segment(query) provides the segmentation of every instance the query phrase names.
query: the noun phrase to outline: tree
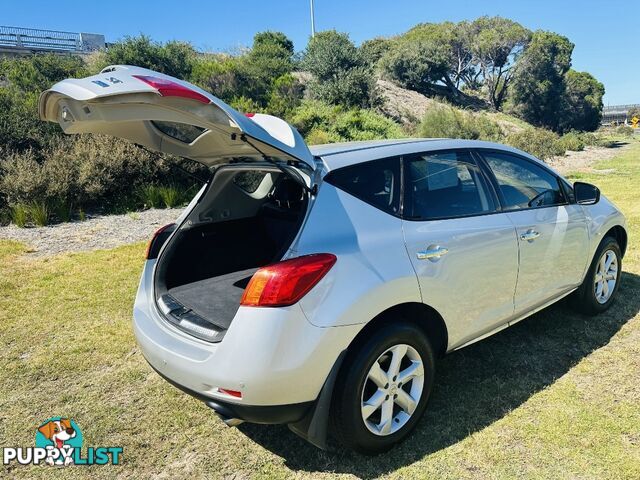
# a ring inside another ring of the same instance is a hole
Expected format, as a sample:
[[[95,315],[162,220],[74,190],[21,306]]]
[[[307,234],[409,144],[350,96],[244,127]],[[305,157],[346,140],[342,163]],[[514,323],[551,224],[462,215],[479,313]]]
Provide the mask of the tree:
[[[137,37],[126,37],[122,40],[113,44],[105,52],[103,62],[105,66],[111,64],[124,64],[144,67],[182,79],[190,77],[196,55],[196,52],[190,44],[173,40],[164,44],[152,41],[148,36],[142,35]]]
[[[531,41],[518,62],[510,87],[510,99],[513,111],[522,118],[532,124],[549,128],[559,131],[561,117],[558,112],[563,104],[565,89],[564,78],[571,65],[571,56],[574,45],[565,37],[551,32],[537,31],[532,36]]]
[[[387,38],[377,37],[370,40],[367,40],[362,43],[358,49],[358,52],[362,63],[371,68],[375,68],[380,60],[391,47],[390,42]]]
[[[569,70],[566,75],[564,81],[564,86],[563,107],[561,111],[561,119],[559,123],[559,130],[564,131],[572,130],[594,131],[599,127],[602,114],[603,102],[603,98],[605,91],[604,85],[587,72],[578,72],[574,70]]]
[[[274,47],[281,50],[286,57],[291,57],[294,52],[294,44],[284,33],[273,31],[258,32],[254,37],[253,44],[253,50],[258,49],[262,47],[266,47],[270,48]]]
[[[397,39],[388,53],[381,62],[386,74],[402,86],[427,94],[434,94],[435,84],[444,84],[454,98],[460,96],[459,86],[466,74],[471,60],[471,56],[466,38],[462,33],[465,24],[455,24],[451,22],[445,22],[440,24],[428,23],[418,25]]]
[[[513,68],[519,56],[529,41],[531,34],[528,30],[518,23],[501,17],[489,17],[485,16],[477,19],[470,25],[469,29],[473,34],[473,41],[470,49],[481,74],[486,92],[487,100],[496,110],[500,110],[503,104],[509,84],[512,78]]]
[[[366,107],[371,105],[375,98],[375,84],[371,70],[362,60],[357,49],[346,34],[332,30],[319,33],[312,37],[305,51],[301,64],[302,68],[314,75],[309,87],[313,97],[334,104],[340,104],[351,107]]]

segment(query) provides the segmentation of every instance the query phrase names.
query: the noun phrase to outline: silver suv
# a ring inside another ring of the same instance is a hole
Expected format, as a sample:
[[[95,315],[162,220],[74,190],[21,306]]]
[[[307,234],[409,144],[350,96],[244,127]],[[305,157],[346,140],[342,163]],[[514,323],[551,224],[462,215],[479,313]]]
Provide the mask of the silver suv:
[[[210,94],[183,81],[137,67],[113,65],[94,77],[64,80],[41,95],[40,117],[60,124],[66,133],[102,133],[124,138],[152,149],[196,160],[211,168],[210,179],[174,224],[161,228],[151,240],[134,309],[134,332],[148,364],[171,383],[205,402],[230,426],[241,422],[284,423],[314,444],[324,448],[328,432],[352,449],[369,454],[385,451],[412,431],[425,409],[433,386],[436,358],[495,333],[570,294],[576,307],[592,315],[608,309],[618,288],[627,238],[624,216],[593,185],[577,182],[573,186],[544,164],[520,150],[486,142],[440,139],[411,139],[340,144],[308,147],[296,130],[282,120],[264,114],[241,114]]]

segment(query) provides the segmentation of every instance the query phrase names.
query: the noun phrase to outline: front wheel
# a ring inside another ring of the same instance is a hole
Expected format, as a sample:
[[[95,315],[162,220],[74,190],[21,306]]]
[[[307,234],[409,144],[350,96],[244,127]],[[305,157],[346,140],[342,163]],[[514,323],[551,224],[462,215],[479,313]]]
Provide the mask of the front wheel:
[[[573,296],[573,305],[578,311],[590,315],[594,315],[605,311],[612,303],[619,286],[622,268],[622,257],[620,248],[615,238],[607,236],[603,239],[596,252],[583,283]]]
[[[400,322],[387,325],[375,332],[358,348],[347,356],[336,386],[332,410],[332,422],[337,439],[349,448],[365,454],[375,454],[384,452],[405,438],[412,430],[424,412],[432,388],[435,371],[433,350],[423,331],[411,323]]]

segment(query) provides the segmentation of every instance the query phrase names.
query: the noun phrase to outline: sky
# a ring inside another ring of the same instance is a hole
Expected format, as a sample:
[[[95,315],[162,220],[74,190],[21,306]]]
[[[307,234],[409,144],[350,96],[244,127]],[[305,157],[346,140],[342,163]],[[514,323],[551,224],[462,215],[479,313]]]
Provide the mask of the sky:
[[[640,103],[640,0],[600,0],[475,0],[432,1],[388,0],[315,0],[316,31],[332,29],[348,33],[356,44],[377,36],[391,36],[404,32],[417,23],[428,22],[471,20],[483,15],[500,15],[517,21],[530,29],[550,30],[566,36],[574,43],[573,68],[591,73],[606,86],[605,105]],[[159,41],[176,40],[190,41],[197,49],[209,51],[236,51],[238,47],[249,46],[255,33],[266,30],[282,31],[293,40],[296,50],[303,50],[310,35],[309,0],[248,0],[231,2],[183,0],[162,1],[111,0],[98,2],[61,0],[22,0],[14,2],[3,2],[0,23],[4,25],[104,34],[107,41],[114,41],[124,36],[144,33]]]

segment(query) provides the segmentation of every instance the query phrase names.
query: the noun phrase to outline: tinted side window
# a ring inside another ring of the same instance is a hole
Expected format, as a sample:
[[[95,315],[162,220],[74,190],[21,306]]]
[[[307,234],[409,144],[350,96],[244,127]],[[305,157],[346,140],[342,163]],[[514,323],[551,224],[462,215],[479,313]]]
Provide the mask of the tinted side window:
[[[405,178],[405,188],[406,196],[404,214],[407,218],[426,220],[433,219],[458,217],[491,212],[495,210],[495,205],[493,199],[488,190],[486,181],[481,171],[468,152],[458,151],[433,152],[406,157]]]
[[[509,210],[558,205],[566,203],[557,178],[554,175],[530,161],[510,154],[494,152],[483,152],[483,156],[496,177],[504,202],[504,208]]]
[[[395,215],[399,214],[400,178],[400,161],[399,156],[385,159],[377,160],[339,169],[327,175],[326,181],[356,197],[388,213]]]

